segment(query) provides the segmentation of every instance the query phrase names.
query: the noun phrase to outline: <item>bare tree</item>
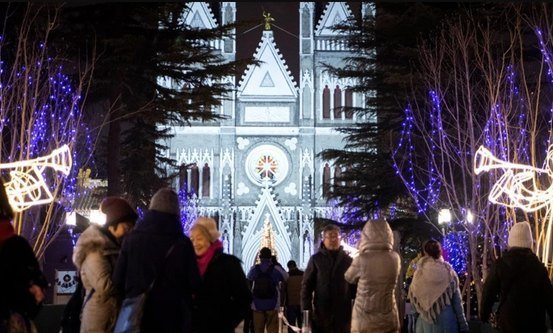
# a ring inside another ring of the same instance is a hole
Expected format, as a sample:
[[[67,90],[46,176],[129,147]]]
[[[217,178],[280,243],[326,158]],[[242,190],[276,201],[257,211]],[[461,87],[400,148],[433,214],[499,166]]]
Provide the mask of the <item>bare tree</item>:
[[[546,211],[542,210],[530,214],[518,209],[492,204],[487,200],[490,190],[503,174],[503,161],[541,167],[549,144],[551,128],[551,87],[545,79],[546,57],[540,52],[534,29],[548,15],[540,10],[513,5],[505,5],[497,15],[486,15],[486,11],[472,12],[444,23],[435,39],[420,43],[420,70],[424,81],[413,83],[413,101],[406,109],[404,129],[398,142],[394,143],[397,150],[394,159],[400,176],[424,214],[430,219],[436,219],[436,212],[443,208],[452,209],[455,228],[465,230],[468,236],[468,275],[462,292],[470,299],[470,287],[473,283],[480,301],[482,283],[490,264],[506,246],[507,229],[516,221],[527,220],[534,223],[538,247],[543,246],[545,226],[541,221]],[[497,165],[492,171],[482,176],[477,176],[474,171],[474,160],[477,149],[483,144],[491,153],[488,157]],[[550,180],[540,178],[538,187],[548,188]],[[553,38],[549,29],[545,34],[550,46]],[[466,223],[469,211],[475,217],[473,223]],[[470,316],[470,306],[466,310]]]
[[[80,106],[84,100],[83,96],[90,79],[92,65],[69,61],[59,54],[55,54],[49,46],[49,38],[56,27],[56,21],[59,9],[50,6],[29,4],[19,4],[9,8],[5,20],[5,30],[9,30],[12,34],[6,33],[0,41],[0,127],[1,131],[0,142],[1,152],[0,159],[4,164],[17,161],[34,160],[44,164],[55,164],[60,156],[52,157],[50,160],[43,158],[62,145],[68,145],[72,159],[71,172],[67,177],[50,167],[45,167],[30,177],[17,180],[18,173],[25,172],[24,167],[13,170],[5,169],[4,177],[8,182],[19,181],[21,190],[28,190],[26,200],[30,200],[34,197],[44,197],[46,189],[50,191],[54,200],[46,205],[32,207],[17,214],[14,220],[14,225],[18,233],[24,235],[30,242],[39,258],[43,256],[46,248],[59,232],[64,222],[64,213],[71,205],[74,199],[78,171],[90,158],[93,147],[86,140],[88,134],[86,126],[82,121]],[[47,186],[40,193],[33,188],[43,178]]]

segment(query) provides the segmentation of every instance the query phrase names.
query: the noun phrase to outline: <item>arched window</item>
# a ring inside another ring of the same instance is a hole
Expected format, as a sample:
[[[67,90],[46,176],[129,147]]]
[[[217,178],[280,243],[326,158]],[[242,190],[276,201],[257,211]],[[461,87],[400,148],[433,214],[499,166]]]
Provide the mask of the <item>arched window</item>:
[[[202,197],[209,197],[210,195],[210,169],[207,163],[203,166],[202,173]]]
[[[353,91],[350,89],[346,89],[345,94],[345,104],[346,108],[352,107],[353,105]],[[350,110],[346,110],[345,115],[346,118],[348,119],[352,119],[353,117],[353,112]]]
[[[187,184],[188,186],[188,171],[186,165],[182,164],[179,168],[179,190],[183,190],[188,191]]]
[[[199,196],[199,170],[196,164],[191,167],[191,171],[190,188],[191,192]]]
[[[338,178],[340,178],[342,173],[341,167],[337,166],[335,166],[334,171],[334,184],[339,185],[343,185],[343,183],[342,181],[338,181]]]
[[[337,85],[335,89],[334,90],[334,119],[341,119],[341,109],[340,109],[342,105],[341,96],[341,90],[338,85]]]
[[[323,119],[329,119],[330,117],[330,91],[327,85],[325,87],[323,90],[323,100],[322,104],[323,114]]]
[[[328,163],[326,163],[323,169],[323,197],[326,198],[327,198],[329,193],[330,187],[330,167]]]

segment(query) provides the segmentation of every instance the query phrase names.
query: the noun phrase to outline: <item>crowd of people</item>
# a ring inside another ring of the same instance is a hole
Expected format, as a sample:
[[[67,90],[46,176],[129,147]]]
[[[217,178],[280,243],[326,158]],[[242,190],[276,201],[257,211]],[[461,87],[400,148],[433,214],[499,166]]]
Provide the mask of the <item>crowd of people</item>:
[[[104,226],[90,225],[80,236],[74,249],[73,260],[85,292],[80,309],[80,332],[113,332],[118,323],[122,301],[136,297],[147,291],[140,324],[141,332],[160,332],[231,333],[243,322],[244,333],[278,333],[280,309],[284,308],[289,333],[309,319],[312,333],[372,333],[401,332],[404,321],[401,264],[397,241],[388,223],[383,219],[371,220],[364,225],[358,246],[358,254],[353,258],[341,247],[340,228],[331,224],[324,228],[319,250],[311,256],[304,273],[294,261],[289,261],[285,270],[269,247],[260,248],[256,262],[245,275],[239,258],[224,252],[216,221],[207,217],[198,217],[191,228],[189,237],[183,233],[177,193],[169,188],[162,188],[154,195],[144,216],[139,220],[135,211],[124,198],[108,197],[101,202],[100,210],[107,216]],[[533,242],[530,224],[523,222],[513,225],[508,238],[509,249],[498,259],[485,280],[482,296],[480,317],[484,323],[495,317],[494,324],[501,332],[547,332],[546,317],[553,318],[553,289],[546,268],[532,251]],[[0,333],[37,332],[31,320],[39,312],[47,283],[28,242],[16,234],[11,221],[13,215],[4,188],[0,183]],[[424,243],[421,256],[416,261],[406,297],[414,314],[408,329],[418,333],[469,332],[469,326],[464,314],[459,278],[449,263],[444,260],[440,243],[434,239]],[[301,316],[307,309],[310,319]],[[499,299],[499,309],[491,310]]]

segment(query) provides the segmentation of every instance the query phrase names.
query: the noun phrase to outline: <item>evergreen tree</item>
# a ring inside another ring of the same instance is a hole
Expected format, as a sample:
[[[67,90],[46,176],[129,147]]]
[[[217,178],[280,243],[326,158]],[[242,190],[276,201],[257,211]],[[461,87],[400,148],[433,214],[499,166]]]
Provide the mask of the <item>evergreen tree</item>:
[[[457,7],[457,4],[427,5],[420,3],[401,4],[393,3],[379,3],[374,7],[364,7],[365,14],[361,20],[353,17],[335,26],[336,30],[346,35],[348,47],[353,50],[352,55],[346,58],[343,66],[326,65],[327,72],[339,78],[354,78],[356,83],[353,87],[349,87],[353,92],[365,96],[365,105],[357,107],[342,107],[343,112],[355,114],[358,121],[353,127],[337,129],[346,135],[345,150],[328,149],[320,153],[320,158],[333,161],[345,171],[335,178],[328,195],[328,199],[336,199],[339,205],[344,207],[349,219],[353,221],[365,221],[371,213],[387,208],[390,204],[398,203],[409,210],[411,206],[405,198],[407,193],[401,180],[396,176],[391,161],[392,140],[401,127],[403,112],[401,102],[406,101],[410,90],[409,83],[416,79],[411,65],[416,58],[416,48],[418,37],[431,32],[449,9]]]
[[[106,112],[107,138],[105,143],[106,175],[109,184],[108,195],[124,194],[137,204],[144,205],[151,196],[171,175],[157,168],[163,164],[171,166],[172,161],[164,156],[165,147],[158,145],[159,140],[167,137],[168,132],[160,129],[159,125],[188,124],[192,121],[206,121],[219,119],[220,115],[212,112],[220,103],[223,96],[233,88],[228,84],[222,83],[222,78],[235,75],[244,61],[226,62],[208,43],[230,33],[231,25],[210,29],[195,29],[184,24],[182,18],[188,9],[184,3],[143,3],[139,4],[101,4],[90,6],[66,8],[64,17],[67,28],[64,38],[79,36],[71,42],[75,54],[91,48],[98,59],[89,100],[90,104],[100,103]]]

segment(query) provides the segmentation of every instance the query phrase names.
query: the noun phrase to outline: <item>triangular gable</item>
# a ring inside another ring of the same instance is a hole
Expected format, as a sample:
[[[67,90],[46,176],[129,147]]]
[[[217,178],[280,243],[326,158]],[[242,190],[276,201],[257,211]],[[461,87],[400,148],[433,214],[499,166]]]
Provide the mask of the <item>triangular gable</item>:
[[[315,36],[336,36],[340,34],[332,29],[335,24],[339,23],[353,16],[353,14],[346,2],[329,2],[326,7],[321,18],[318,23],[315,32]]]
[[[275,243],[279,261],[286,262],[291,259],[290,256],[291,242],[289,232],[281,215],[278,209],[275,196],[267,183],[261,189],[260,196],[256,203],[256,208],[254,212],[250,217],[242,238],[243,239],[242,260],[245,266],[251,265],[255,259],[258,251],[263,232],[263,225],[267,212],[269,215],[269,220],[275,233]]]
[[[187,4],[189,10],[186,14],[184,18],[185,24],[189,25],[194,28],[205,29],[212,29],[217,27],[217,23],[211,9],[207,3],[203,2],[192,2]]]
[[[271,31],[264,31],[262,39],[254,55],[254,59],[261,60],[259,66],[249,65],[241,79],[238,90],[238,97],[243,96],[281,96],[293,98],[297,98],[297,86],[274,41]]]
[[[262,87],[273,87],[275,86],[274,82],[271,77],[269,73],[270,72],[266,72],[265,76],[264,76],[262,81],[260,85]]]

